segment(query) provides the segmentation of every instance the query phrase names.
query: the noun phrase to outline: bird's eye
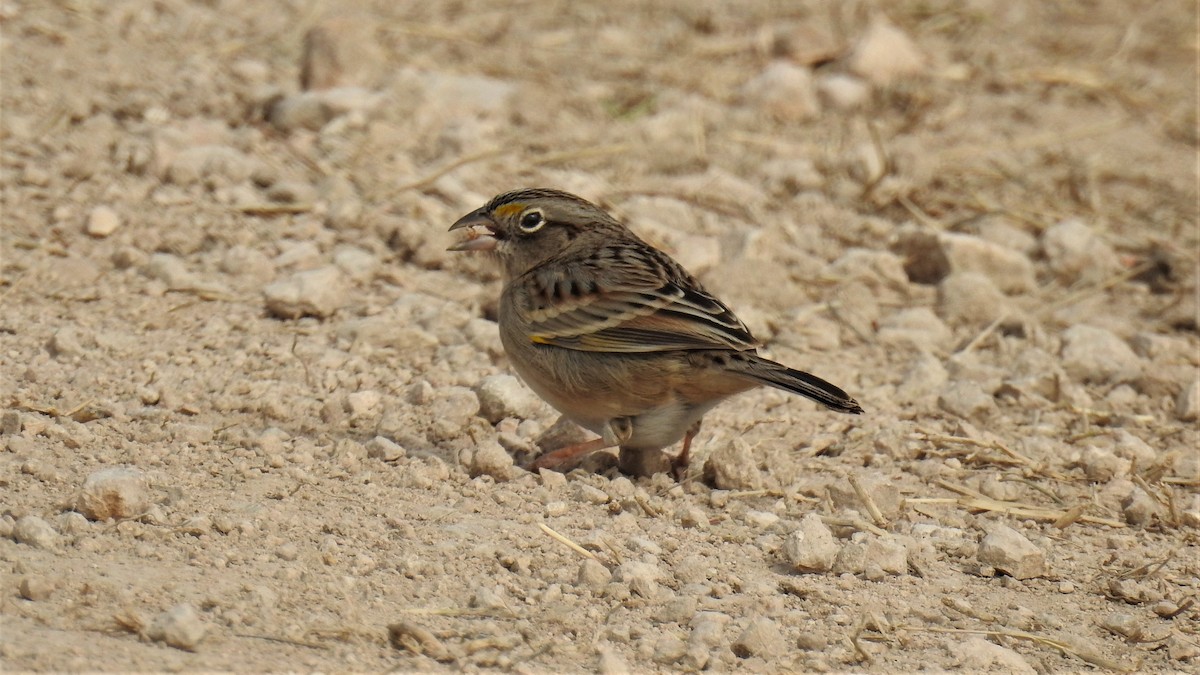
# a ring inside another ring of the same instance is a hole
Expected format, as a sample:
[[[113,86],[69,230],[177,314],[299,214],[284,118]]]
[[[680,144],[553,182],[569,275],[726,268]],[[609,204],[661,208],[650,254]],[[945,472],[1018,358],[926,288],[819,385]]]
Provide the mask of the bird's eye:
[[[526,233],[533,233],[540,229],[544,226],[546,221],[542,212],[537,209],[532,209],[523,214],[520,221],[519,226],[522,231]]]

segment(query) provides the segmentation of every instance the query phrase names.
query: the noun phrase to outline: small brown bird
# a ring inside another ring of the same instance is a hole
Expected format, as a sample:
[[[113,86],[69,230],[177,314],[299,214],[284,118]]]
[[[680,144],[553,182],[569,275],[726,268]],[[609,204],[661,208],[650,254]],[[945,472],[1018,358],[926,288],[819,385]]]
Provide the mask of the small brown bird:
[[[704,414],[723,399],[764,384],[805,396],[839,412],[862,414],[860,405],[839,388],[815,376],[764,358],[755,353],[760,344],[729,308],[711,294],[675,260],[645,242],[597,206],[577,196],[552,189],[525,189],[502,194],[455,222],[450,231],[469,228],[468,237],[449,250],[490,252],[502,266],[505,282],[497,317],[502,343],[516,371],[537,394],[573,422],[601,436],[597,439],[540,456],[532,467],[555,467],[583,454],[608,447],[620,447],[619,467],[628,474],[645,475],[662,470],[667,463],[660,450],[684,439],[683,447],[675,466],[686,465],[689,449]]]

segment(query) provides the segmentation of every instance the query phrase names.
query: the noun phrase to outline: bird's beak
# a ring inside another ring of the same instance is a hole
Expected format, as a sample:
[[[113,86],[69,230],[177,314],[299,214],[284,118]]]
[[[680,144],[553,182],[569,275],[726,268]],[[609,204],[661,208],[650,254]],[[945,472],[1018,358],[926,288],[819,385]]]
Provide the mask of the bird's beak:
[[[453,251],[485,251],[494,250],[499,242],[496,236],[495,223],[487,212],[482,208],[474,211],[457,220],[448,230],[452,231],[463,229],[468,229],[467,238],[452,245],[446,250]],[[483,228],[483,232],[472,228]]]

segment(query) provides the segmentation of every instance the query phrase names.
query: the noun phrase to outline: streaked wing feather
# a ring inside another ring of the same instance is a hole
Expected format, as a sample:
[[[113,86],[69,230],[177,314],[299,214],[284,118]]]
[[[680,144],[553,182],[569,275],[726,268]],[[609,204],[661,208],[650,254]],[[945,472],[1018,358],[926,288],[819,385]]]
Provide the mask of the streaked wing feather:
[[[672,261],[665,259],[675,273],[685,275],[686,288],[673,280],[665,282],[654,266],[631,269],[622,266],[619,277],[613,278],[612,270],[598,270],[592,266],[578,266],[551,276],[534,277],[527,280],[532,286],[525,305],[519,309],[529,324],[532,341],[576,350],[633,353],[722,348],[741,350],[752,349],[759,345],[745,326],[725,305],[702,289]]]

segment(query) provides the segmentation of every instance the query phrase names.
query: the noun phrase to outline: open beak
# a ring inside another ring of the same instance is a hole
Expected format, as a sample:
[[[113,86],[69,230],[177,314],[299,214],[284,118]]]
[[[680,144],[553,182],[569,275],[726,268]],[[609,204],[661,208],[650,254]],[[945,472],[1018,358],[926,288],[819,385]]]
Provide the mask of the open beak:
[[[485,251],[494,250],[499,242],[496,236],[495,224],[491,217],[481,208],[464,216],[458,220],[450,227],[449,231],[468,229],[467,238],[452,245],[446,250],[453,251]]]

